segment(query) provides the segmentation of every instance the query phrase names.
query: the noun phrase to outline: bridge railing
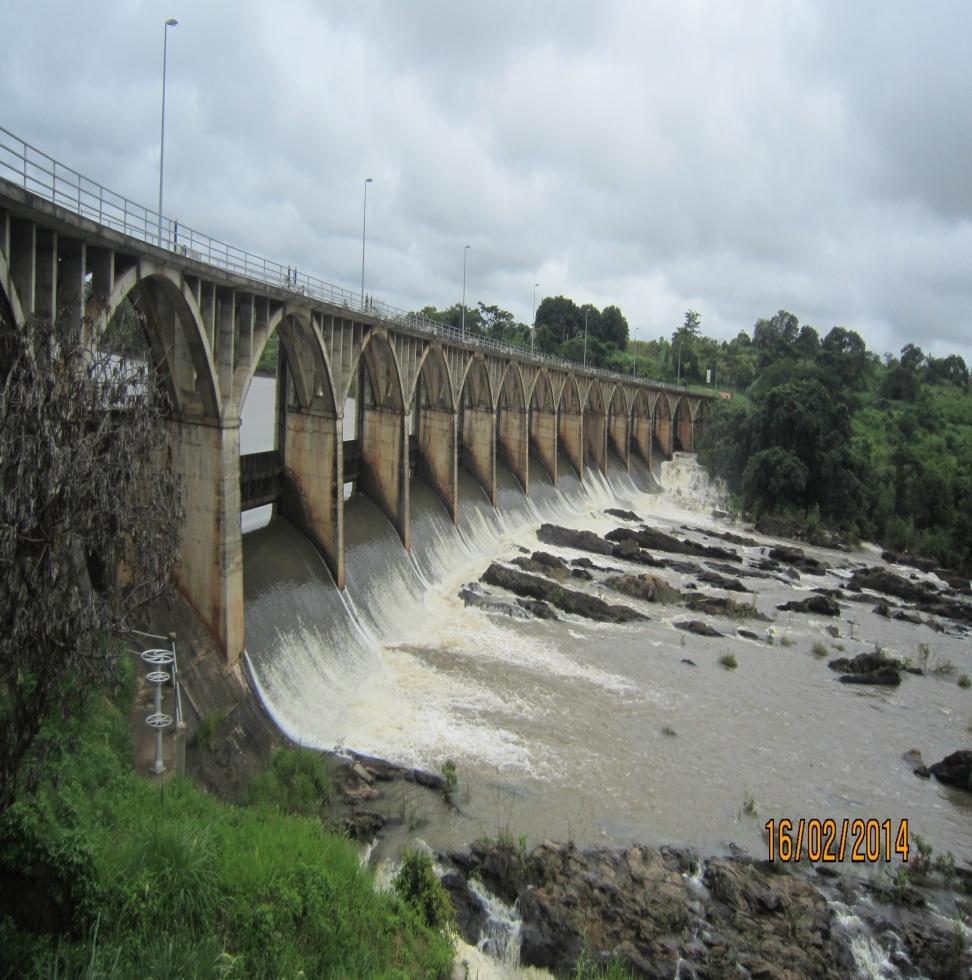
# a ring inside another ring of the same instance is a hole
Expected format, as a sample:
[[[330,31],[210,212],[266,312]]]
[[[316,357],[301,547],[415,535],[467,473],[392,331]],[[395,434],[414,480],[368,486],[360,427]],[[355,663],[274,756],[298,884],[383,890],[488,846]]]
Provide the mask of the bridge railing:
[[[416,332],[453,341],[488,352],[513,356],[533,363],[583,373],[616,382],[648,381],[653,387],[683,393],[686,387],[587,366],[552,355],[533,351],[524,346],[471,333],[421,315],[405,311],[331,283],[211,237],[124,197],[62,163],[0,126],[0,175],[34,194],[75,213],[128,236],[244,278],[368,316]]]

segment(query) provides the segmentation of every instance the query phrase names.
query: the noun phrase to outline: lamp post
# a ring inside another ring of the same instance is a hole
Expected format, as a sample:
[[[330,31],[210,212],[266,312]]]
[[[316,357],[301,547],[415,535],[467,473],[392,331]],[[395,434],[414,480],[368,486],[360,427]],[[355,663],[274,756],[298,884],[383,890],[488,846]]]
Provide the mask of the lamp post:
[[[463,267],[462,305],[461,322],[461,335],[464,339],[465,327],[465,309],[466,273],[466,264],[468,252],[470,250],[471,246],[467,244],[464,248]]]
[[[539,283],[535,283],[533,293],[533,314],[531,330],[531,344],[530,349],[532,354],[534,351],[534,343],[536,323],[536,291],[539,286]]]
[[[361,300],[362,310],[364,307],[364,292],[365,270],[365,249],[366,227],[367,193],[367,187],[369,183],[373,182],[373,178],[367,176],[364,180],[363,214],[362,233],[362,250],[361,273]]]
[[[178,20],[169,17],[164,23],[163,58],[162,87],[161,122],[160,149],[159,190],[158,213],[158,225],[159,245],[162,246],[162,222],[163,200],[165,114],[167,52],[167,36],[168,28],[177,26]]]
[[[586,354],[588,331],[588,322],[589,310],[585,310],[585,332],[584,337],[583,360],[583,365],[586,369]]]
[[[635,376],[636,365],[637,355],[637,351],[635,345],[636,336],[634,330],[632,330],[632,352],[633,356],[632,365],[632,378],[636,377]]]
[[[681,353],[681,342],[678,347],[677,376],[676,384],[680,386],[680,375]]]

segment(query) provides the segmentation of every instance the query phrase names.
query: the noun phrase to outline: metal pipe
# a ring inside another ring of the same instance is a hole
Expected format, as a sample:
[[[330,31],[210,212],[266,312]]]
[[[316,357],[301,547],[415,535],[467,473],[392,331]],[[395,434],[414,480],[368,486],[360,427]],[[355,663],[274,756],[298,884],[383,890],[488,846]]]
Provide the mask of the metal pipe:
[[[169,27],[177,26],[178,20],[169,17],[164,24],[162,92],[160,151],[159,186],[158,219],[158,234],[159,246],[162,247],[163,178],[164,172],[164,144],[165,122],[166,80],[167,56],[167,32]]]
[[[461,325],[461,330],[460,334],[463,339],[465,336],[465,302],[466,280],[466,263],[468,252],[471,246],[467,244],[464,249],[463,268],[462,304]]]
[[[362,234],[362,250],[361,273],[361,288],[360,299],[362,310],[364,307],[364,292],[365,270],[365,247],[366,225],[367,191],[367,187],[369,183],[373,182],[373,178],[368,177],[364,179],[363,215]]]

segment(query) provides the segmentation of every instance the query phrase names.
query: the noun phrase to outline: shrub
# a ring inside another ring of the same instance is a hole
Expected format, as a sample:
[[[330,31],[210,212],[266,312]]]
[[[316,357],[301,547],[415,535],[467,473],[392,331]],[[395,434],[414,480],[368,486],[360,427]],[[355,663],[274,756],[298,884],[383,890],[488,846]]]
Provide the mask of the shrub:
[[[737,669],[738,663],[736,657],[731,653],[726,653],[719,658],[719,662],[724,669],[729,670]]]
[[[252,804],[266,804],[274,806],[287,814],[321,818],[326,816],[333,798],[333,789],[328,762],[325,756],[320,753],[309,749],[289,747],[282,747],[274,750],[268,768],[252,778],[249,786],[248,801]]]
[[[407,849],[403,852],[401,867],[393,882],[395,893],[409,906],[415,910],[426,925],[434,929],[441,929],[449,926],[453,921],[454,917],[447,893],[435,873],[431,857],[427,852]]]
[[[828,651],[826,645],[819,641],[813,642],[812,653],[819,658],[824,658],[828,656]]]

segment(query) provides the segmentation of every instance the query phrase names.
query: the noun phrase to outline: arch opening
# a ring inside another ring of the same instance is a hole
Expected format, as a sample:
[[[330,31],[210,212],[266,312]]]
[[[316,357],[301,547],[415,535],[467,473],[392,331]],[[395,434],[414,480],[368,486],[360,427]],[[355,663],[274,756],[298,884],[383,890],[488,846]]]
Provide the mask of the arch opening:
[[[588,389],[584,407],[583,424],[585,459],[605,475],[607,471],[607,418],[602,390],[599,381],[592,381]]]
[[[416,447],[414,471],[438,494],[454,523],[458,520],[457,439],[457,415],[449,372],[441,347],[436,345],[429,348],[420,367],[416,386],[412,416]]]
[[[541,371],[537,374],[530,396],[528,418],[528,453],[538,461],[556,487],[557,481],[558,435],[557,412],[551,381],[547,371]]]

